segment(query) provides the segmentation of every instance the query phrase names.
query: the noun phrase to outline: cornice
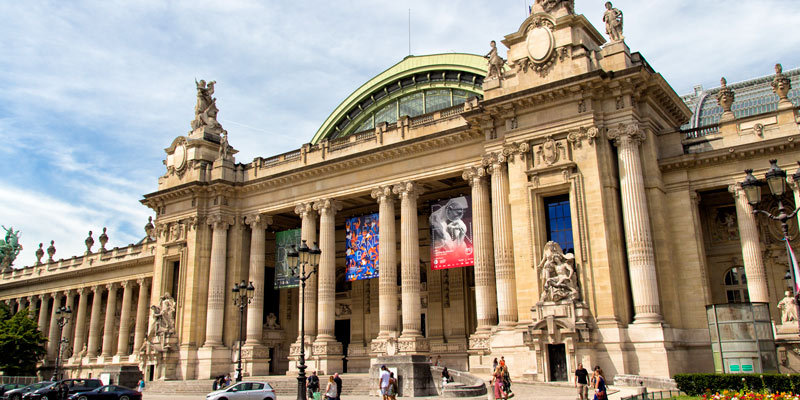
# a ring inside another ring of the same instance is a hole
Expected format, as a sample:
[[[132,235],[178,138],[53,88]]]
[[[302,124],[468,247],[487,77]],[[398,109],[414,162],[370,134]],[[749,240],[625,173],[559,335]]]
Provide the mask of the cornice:
[[[66,267],[67,271],[50,271],[45,275],[38,275],[35,270],[29,275],[6,282],[0,282],[0,289],[4,290],[24,286],[29,286],[33,284],[39,285],[68,279],[84,277],[115,270],[123,270],[127,268],[150,264],[154,264],[155,260],[155,253],[141,257],[118,261],[97,266],[89,265],[87,266],[81,265],[76,268]],[[152,271],[148,274],[134,274],[124,279],[134,279],[138,277],[152,277]],[[113,282],[119,281],[122,277],[119,279],[112,279]],[[96,282],[92,281],[93,285]]]
[[[698,153],[693,153],[659,160],[659,166],[661,171],[665,172],[688,169],[696,167],[711,166],[725,161],[744,160],[763,156],[767,153],[773,153],[796,149],[798,141],[800,141],[800,135],[793,135],[768,140]]]

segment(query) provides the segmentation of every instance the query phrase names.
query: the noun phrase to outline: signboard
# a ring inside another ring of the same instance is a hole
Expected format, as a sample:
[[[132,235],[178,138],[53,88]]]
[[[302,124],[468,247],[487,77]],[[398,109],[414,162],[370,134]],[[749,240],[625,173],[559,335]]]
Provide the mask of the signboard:
[[[301,244],[301,229],[294,229],[278,232],[276,234],[275,279],[274,289],[295,288],[299,286],[299,282],[297,278],[292,278],[292,272],[287,259],[287,253],[291,250],[292,246],[299,248]]]
[[[346,281],[352,281],[375,278],[379,277],[379,262],[378,258],[379,240],[379,216],[377,213],[347,219],[345,223],[346,257],[345,255],[346,271]]]
[[[445,200],[434,202],[431,206],[430,224],[431,232],[431,270],[470,266],[474,265],[474,250],[472,224],[471,199],[470,195],[465,195]]]

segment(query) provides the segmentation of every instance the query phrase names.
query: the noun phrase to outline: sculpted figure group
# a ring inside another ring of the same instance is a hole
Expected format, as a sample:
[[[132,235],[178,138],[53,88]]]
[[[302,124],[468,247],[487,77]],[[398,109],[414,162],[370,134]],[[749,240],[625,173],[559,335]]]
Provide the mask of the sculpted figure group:
[[[537,266],[543,286],[540,301],[556,301],[567,300],[574,301],[579,299],[578,283],[574,265],[574,254],[570,253],[565,254],[558,243],[550,241],[545,244],[543,258]]]
[[[0,270],[5,270],[11,267],[14,261],[23,248],[21,244],[19,244],[19,230],[14,231],[13,227],[8,228],[2,227],[6,232],[5,240],[0,240]]]
[[[215,133],[222,133],[222,128],[217,119],[218,109],[216,105],[216,98],[213,98],[215,81],[211,81],[207,83],[201,79],[198,83],[196,80],[197,92],[197,102],[195,110],[195,117],[191,124],[193,130],[203,127],[207,127],[208,131]]]
[[[145,353],[150,352],[156,343],[159,343],[162,350],[168,350],[166,343],[167,338],[173,335],[175,331],[175,322],[176,303],[169,293],[166,293],[161,297],[159,305],[151,305],[151,313],[152,321],[145,341],[139,351]]]

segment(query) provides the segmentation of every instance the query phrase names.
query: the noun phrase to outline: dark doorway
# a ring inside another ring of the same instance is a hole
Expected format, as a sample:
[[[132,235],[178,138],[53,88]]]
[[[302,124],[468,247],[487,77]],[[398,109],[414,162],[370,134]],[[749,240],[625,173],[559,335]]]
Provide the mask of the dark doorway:
[[[270,361],[269,366],[269,374],[272,375],[275,373],[274,366],[275,366],[274,353],[274,348],[270,347],[268,351],[269,351],[269,357]]]
[[[148,381],[153,381],[154,379],[154,374],[155,366],[153,365],[149,365],[148,367],[147,365],[148,377]]]
[[[342,344],[343,352],[344,356],[343,361],[343,368],[342,373],[347,373],[347,358],[348,348],[350,340],[350,320],[335,320],[335,336],[336,340]],[[337,372],[335,371],[330,371],[330,373]]]
[[[548,352],[550,376],[550,381],[568,381],[566,353],[564,344],[548,344]]]

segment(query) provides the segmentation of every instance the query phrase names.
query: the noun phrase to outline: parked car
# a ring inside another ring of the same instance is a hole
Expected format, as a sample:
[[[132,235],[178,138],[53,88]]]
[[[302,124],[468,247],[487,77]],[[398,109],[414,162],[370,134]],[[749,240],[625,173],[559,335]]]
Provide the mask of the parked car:
[[[227,388],[209,393],[206,397],[207,400],[276,400],[276,396],[272,387],[272,386],[265,382],[241,382],[239,383]]]
[[[136,391],[121,386],[113,385],[105,385],[90,391],[75,393],[69,396],[69,400],[141,400],[142,394]]]
[[[99,379],[65,379],[55,384],[32,391],[24,394],[22,400],[58,400],[58,386],[62,383],[66,384],[69,394],[90,391],[104,385]]]
[[[28,386],[28,384],[16,383],[11,383],[7,384],[4,384],[0,385],[0,395],[4,394],[6,391],[21,388]]]
[[[22,400],[24,394],[48,386],[55,384],[55,382],[51,381],[42,381],[21,388],[9,390],[5,391],[2,396],[2,400]]]

